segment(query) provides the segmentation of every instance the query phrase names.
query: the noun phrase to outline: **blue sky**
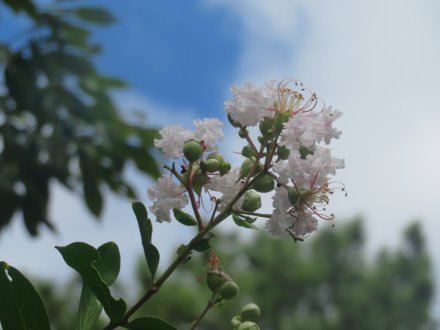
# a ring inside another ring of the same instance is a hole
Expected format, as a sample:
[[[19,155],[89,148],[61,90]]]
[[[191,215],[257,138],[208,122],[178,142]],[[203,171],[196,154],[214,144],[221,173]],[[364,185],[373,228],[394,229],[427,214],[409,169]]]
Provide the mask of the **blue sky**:
[[[369,251],[373,252],[382,246],[393,246],[398,243],[402,229],[413,219],[421,219],[434,258],[435,276],[439,278],[440,242],[437,237],[440,230],[438,188],[440,184],[440,152],[438,148],[440,137],[440,95],[439,90],[440,60],[440,6],[436,0],[417,1],[413,0],[365,1],[335,0],[327,2],[316,0],[266,0],[135,1],[126,2],[112,1],[95,1],[108,6],[119,20],[112,28],[97,29],[95,39],[104,45],[104,53],[96,60],[101,71],[126,79],[133,88],[114,97],[125,110],[140,109],[146,112],[151,123],[158,125],[181,123],[191,128],[191,118],[217,116],[224,119],[223,103],[229,95],[228,88],[234,82],[241,83],[248,79],[258,83],[269,79],[298,78],[328,103],[345,113],[335,124],[343,132],[341,139],[333,146],[336,157],[345,158],[347,167],[336,178],[345,183],[349,192],[349,198],[335,198],[332,205],[339,222],[361,213],[366,221]],[[44,231],[42,239],[29,242],[18,221],[0,237],[0,259],[13,257],[19,267],[44,275],[66,276],[60,259],[52,246],[82,239],[96,245],[111,239],[119,243],[124,261],[130,266],[138,252],[137,231],[128,202],[111,198],[101,223],[94,222],[81,203],[59,187],[55,187],[57,193],[51,207],[53,215],[61,219],[59,236]],[[167,250],[180,229],[174,224],[155,226],[158,246]],[[148,181],[129,171],[144,199]],[[34,250],[46,260],[43,268],[39,256],[31,260],[22,256],[20,248]],[[222,147],[236,150],[238,141],[229,131]],[[0,19],[0,37],[14,26]]]

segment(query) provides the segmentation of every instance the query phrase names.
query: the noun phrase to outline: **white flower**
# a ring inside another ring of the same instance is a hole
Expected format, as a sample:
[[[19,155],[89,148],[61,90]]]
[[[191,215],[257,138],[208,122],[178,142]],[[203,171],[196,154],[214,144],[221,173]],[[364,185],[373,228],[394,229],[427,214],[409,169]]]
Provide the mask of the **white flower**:
[[[164,154],[165,158],[170,159],[181,159],[183,152],[183,147],[185,142],[193,138],[195,134],[190,131],[186,130],[180,125],[173,125],[165,127],[159,131],[161,138],[159,139],[155,139],[154,143],[156,147],[161,149]]]
[[[250,126],[254,126],[259,123],[259,121],[266,117],[273,117],[274,113],[273,106],[274,108],[274,103],[277,99],[277,93],[273,86],[274,81],[268,81],[264,87],[258,87],[247,81],[241,88],[235,85],[231,86],[231,92],[234,94],[232,100],[226,101],[225,104],[225,109],[232,119],[242,125]]]
[[[299,151],[295,150],[291,151],[287,162],[281,162],[275,163],[273,168],[274,172],[278,174],[280,183],[286,183],[292,180],[298,188],[310,189],[324,186],[328,181],[330,175],[335,175],[337,169],[341,169],[344,168],[344,160],[332,157],[330,149],[318,146],[317,146],[312,154],[307,155],[305,159],[302,159]]]
[[[219,140],[223,139],[224,135],[222,130],[223,124],[219,119],[215,118],[204,118],[203,120],[199,119],[194,120],[193,122],[197,129],[194,134],[194,139],[200,142],[203,141],[205,146],[209,149],[215,149],[215,143]]]
[[[240,181],[240,168],[234,168],[229,172],[225,175],[211,178],[210,182],[208,185],[208,189],[216,191],[222,193],[221,202],[219,208],[220,211],[224,210],[227,205],[228,205],[241,189],[243,185]],[[235,206],[241,207],[244,198],[243,196],[236,202]]]
[[[300,112],[294,114],[285,125],[281,134],[280,145],[283,145],[290,150],[298,150],[300,146],[306,147],[310,150],[314,150],[317,144],[323,141],[327,144],[329,144],[331,139],[339,138],[341,132],[332,126],[334,120],[340,117],[342,113],[329,107],[328,107],[318,113]]]
[[[158,179],[156,186],[148,188],[148,197],[153,201],[153,205],[149,208],[155,215],[158,222],[168,221],[169,223],[171,220],[170,215],[170,211],[174,208],[182,209],[188,203],[188,199],[186,195],[184,195],[184,190],[177,185],[172,180],[169,176],[163,176]]]
[[[294,210],[288,198],[287,190],[284,188],[278,188],[273,198],[273,202],[274,210],[271,218],[266,223],[267,230],[274,235],[282,236],[285,235],[291,235],[294,239],[303,238],[317,229],[317,221],[311,214],[305,213],[299,213]]]

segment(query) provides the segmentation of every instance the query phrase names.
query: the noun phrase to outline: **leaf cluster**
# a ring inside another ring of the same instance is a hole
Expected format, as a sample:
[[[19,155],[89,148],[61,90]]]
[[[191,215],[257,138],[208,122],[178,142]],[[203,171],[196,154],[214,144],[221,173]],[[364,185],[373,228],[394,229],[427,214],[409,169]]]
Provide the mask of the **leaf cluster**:
[[[128,121],[114,103],[111,96],[114,90],[126,87],[124,81],[100,74],[94,65],[93,58],[100,50],[100,46],[91,41],[91,32],[95,25],[107,26],[115,21],[114,17],[105,9],[97,7],[79,7],[70,2],[59,2],[49,10],[40,9],[31,1],[6,0],[0,6],[0,11],[8,7],[18,14],[26,16],[30,28],[8,42],[0,42],[0,199],[2,203],[0,210],[0,229],[8,225],[16,212],[21,212],[28,232],[32,235],[38,235],[38,226],[43,223],[53,229],[47,210],[51,195],[51,182],[58,182],[70,190],[82,195],[89,210],[97,217],[101,214],[104,202],[103,192],[107,189],[123,196],[135,198],[135,190],[123,175],[128,162],[132,161],[141,172],[157,178],[159,174],[158,166],[151,154],[151,147],[157,133],[155,129],[146,128],[140,123],[132,123]]]

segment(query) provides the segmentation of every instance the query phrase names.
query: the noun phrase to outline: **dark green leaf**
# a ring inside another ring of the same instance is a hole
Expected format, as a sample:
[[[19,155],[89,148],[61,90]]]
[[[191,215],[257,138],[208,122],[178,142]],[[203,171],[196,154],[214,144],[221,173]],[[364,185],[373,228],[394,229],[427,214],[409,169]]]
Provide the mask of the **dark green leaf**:
[[[80,274],[83,280],[88,286],[102,304],[111,321],[117,321],[121,319],[126,310],[126,304],[122,299],[116,300],[112,297],[107,283],[103,280],[98,270],[95,266],[99,258],[99,254],[97,250],[88,244],[80,242],[76,242],[64,247],[56,247],[62,255],[66,263]]]
[[[174,216],[178,222],[182,223],[183,225],[190,226],[197,226],[197,221],[191,215],[176,208],[173,209]]]
[[[151,221],[148,217],[148,214],[146,209],[144,205],[140,202],[133,202],[132,204],[132,208],[134,212],[138,222],[140,231],[141,233],[142,242],[146,241],[147,242],[151,242],[152,236],[152,226]]]
[[[89,330],[93,328],[99,318],[102,311],[102,304],[98,301],[96,297],[87,285],[84,283],[82,288],[77,319],[76,330]]]
[[[39,295],[30,282],[16,269],[8,265],[4,262],[0,262],[0,322],[4,330],[16,330],[39,329],[43,330],[50,329],[48,317],[43,303]]]
[[[167,322],[161,319],[154,317],[141,317],[136,319],[131,322],[126,326],[128,329],[135,330],[176,330],[178,329]]]
[[[113,15],[112,15],[106,10],[101,8],[95,7],[82,7],[84,8],[79,8],[74,11],[74,14],[80,19],[93,23],[103,25],[108,25],[114,23],[115,19]]]
[[[211,248],[210,245],[210,239],[211,239],[215,236],[212,232],[208,232],[203,239],[200,240],[192,249],[198,252],[203,252],[208,250]]]
[[[147,211],[144,205],[140,202],[135,202],[131,205],[136,216],[138,224],[145,257],[147,262],[148,267],[153,279],[156,273],[160,259],[160,254],[156,247],[151,243],[152,233],[152,226],[151,221],[148,217]]]
[[[98,270],[102,278],[109,286],[113,284],[119,274],[120,266],[120,256],[118,246],[113,242],[108,242],[98,248],[99,258],[94,265]],[[88,285],[84,283],[82,289],[79,307],[78,320],[76,330],[88,330],[93,328],[101,313],[102,309],[102,305],[90,289]]]
[[[250,229],[259,230],[257,229],[259,228],[252,224],[256,219],[256,218],[245,217],[241,217],[237,215],[234,214],[233,216],[233,220],[238,226]]]
[[[19,0],[21,1],[15,0],[4,0],[5,3],[11,7],[14,11],[18,12],[22,10],[24,10],[29,16],[34,17],[37,13],[35,6],[31,0]]]
[[[95,264],[95,266],[98,270],[103,280],[110,286],[115,282],[119,273],[120,269],[120,255],[118,247],[115,242],[108,242],[98,247],[99,259]]]

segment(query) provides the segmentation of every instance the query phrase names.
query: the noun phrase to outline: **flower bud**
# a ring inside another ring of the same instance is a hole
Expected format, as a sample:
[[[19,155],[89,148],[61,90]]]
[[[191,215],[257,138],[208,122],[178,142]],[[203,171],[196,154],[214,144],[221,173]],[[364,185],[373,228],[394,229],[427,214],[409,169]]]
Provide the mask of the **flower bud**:
[[[259,126],[260,131],[263,137],[270,140],[272,137],[273,139],[273,120],[271,119],[267,119],[260,121]]]
[[[263,193],[272,191],[274,188],[275,184],[274,180],[271,176],[267,175],[263,175],[255,181],[252,187],[254,189],[258,192],[259,192]]]
[[[194,140],[190,140],[186,142],[185,143],[183,149],[184,157],[185,155],[186,159],[192,163],[200,159],[202,152],[202,147],[200,143],[200,142]]]
[[[239,131],[239,137],[244,139],[248,135],[248,131],[244,128],[241,128]]]
[[[279,131],[283,128],[284,124],[288,122],[290,118],[290,113],[286,111],[287,112],[277,112],[274,117],[273,122],[274,127]]]
[[[231,169],[231,164],[228,162],[223,162],[220,166],[220,167],[219,171],[221,175],[227,174]]]
[[[250,145],[247,145],[243,147],[242,151],[242,155],[247,158],[253,157],[257,155],[256,154],[255,152]]]
[[[298,204],[298,202],[301,196],[297,188],[293,187],[289,187],[288,190],[288,196],[289,200],[293,206],[297,206]]]
[[[239,315],[235,315],[231,320],[231,324],[234,328],[234,329],[238,327],[242,322],[241,321],[241,316]]]
[[[241,166],[240,171],[240,177],[242,178],[247,176],[252,168],[254,161],[255,160],[247,159],[245,160],[244,160]]]
[[[255,323],[253,322],[247,321],[242,323],[235,329],[240,330],[260,330],[259,326]]]
[[[220,287],[219,292],[220,295],[223,299],[228,300],[232,299],[234,297],[238,294],[239,290],[239,289],[238,285],[234,282],[233,281],[229,281],[227,282],[226,282]]]
[[[243,202],[241,207],[244,211],[253,212],[257,210],[261,207],[261,198],[259,194],[253,191],[250,191],[245,193]]]
[[[290,152],[285,146],[279,146],[277,151],[279,159],[284,160],[288,159]]]
[[[213,152],[208,155],[207,160],[214,159],[218,161],[220,165],[224,162],[223,156],[219,153],[217,152]]]
[[[207,159],[203,164],[205,170],[210,173],[216,172],[220,167],[220,163],[215,159]]]
[[[207,284],[210,289],[213,293],[217,293],[222,285],[229,281],[231,281],[230,277],[226,274],[218,270],[215,270],[208,272],[206,280],[207,280]]]
[[[248,321],[257,322],[260,316],[260,309],[257,305],[253,303],[249,303],[242,308],[241,313],[241,320],[244,321]]]

